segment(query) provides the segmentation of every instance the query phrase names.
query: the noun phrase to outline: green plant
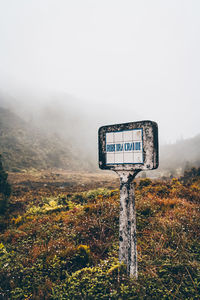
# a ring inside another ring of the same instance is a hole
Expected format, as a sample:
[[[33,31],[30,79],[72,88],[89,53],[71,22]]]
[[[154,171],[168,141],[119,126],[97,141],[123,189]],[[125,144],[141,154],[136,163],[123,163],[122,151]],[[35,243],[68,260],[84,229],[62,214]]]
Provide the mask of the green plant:
[[[4,170],[2,162],[2,157],[0,154],[0,214],[3,214],[5,211],[8,205],[8,200],[10,196],[11,192],[11,186],[8,182],[7,179],[8,175]]]
[[[148,178],[144,178],[146,179],[141,179],[139,183],[139,189],[143,189],[141,188],[151,185],[152,181]]]

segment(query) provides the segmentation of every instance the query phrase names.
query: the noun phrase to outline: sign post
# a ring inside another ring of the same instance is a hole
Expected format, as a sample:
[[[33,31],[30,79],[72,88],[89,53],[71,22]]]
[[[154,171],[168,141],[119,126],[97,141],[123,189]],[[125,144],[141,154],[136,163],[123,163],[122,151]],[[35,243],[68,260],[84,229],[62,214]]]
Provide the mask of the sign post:
[[[136,229],[136,218],[135,201],[134,184],[133,180],[138,173],[143,170],[150,170],[158,168],[158,127],[156,123],[152,121],[141,121],[139,122],[135,122],[104,126],[99,129],[99,167],[102,169],[113,170],[120,176],[120,206],[119,229],[119,261],[125,263],[127,267],[127,273],[131,276],[137,278],[138,274],[137,265],[137,252]]]

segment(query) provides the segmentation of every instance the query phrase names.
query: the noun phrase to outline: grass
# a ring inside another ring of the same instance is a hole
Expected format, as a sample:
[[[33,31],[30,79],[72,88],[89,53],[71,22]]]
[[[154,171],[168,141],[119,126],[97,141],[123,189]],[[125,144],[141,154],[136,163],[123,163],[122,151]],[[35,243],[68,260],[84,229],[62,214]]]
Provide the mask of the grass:
[[[118,263],[119,195],[119,191],[110,180],[106,185],[113,185],[114,189],[103,188],[88,190],[86,186],[82,187],[82,192],[70,187],[60,191],[59,188],[52,189],[42,185],[37,188],[24,189],[23,184],[19,182],[13,186],[13,195],[11,201],[10,209],[5,216],[1,217],[0,252],[0,275],[1,287],[0,291],[2,299],[200,299],[200,213],[199,190],[199,177],[189,183],[184,183],[177,179],[173,179],[169,181],[152,181],[148,179],[137,181],[136,188],[137,230],[137,238],[139,277],[137,281],[127,276],[125,266]]]

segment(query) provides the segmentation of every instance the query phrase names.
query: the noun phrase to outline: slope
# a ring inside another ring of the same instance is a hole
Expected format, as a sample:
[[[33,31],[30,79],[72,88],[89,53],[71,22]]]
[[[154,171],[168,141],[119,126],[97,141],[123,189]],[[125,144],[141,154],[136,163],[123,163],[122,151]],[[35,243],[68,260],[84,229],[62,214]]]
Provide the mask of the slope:
[[[51,168],[78,169],[80,160],[77,154],[70,143],[66,144],[56,135],[47,134],[23,120],[10,110],[4,108],[0,108],[0,153],[2,153],[4,165],[7,170],[14,171],[30,168],[42,169]]]

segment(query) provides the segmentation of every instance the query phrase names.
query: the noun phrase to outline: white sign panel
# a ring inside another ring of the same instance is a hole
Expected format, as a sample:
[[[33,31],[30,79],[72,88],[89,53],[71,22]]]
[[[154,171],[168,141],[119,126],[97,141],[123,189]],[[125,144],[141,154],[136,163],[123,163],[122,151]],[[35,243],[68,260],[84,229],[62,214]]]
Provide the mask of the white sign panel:
[[[133,129],[133,130],[110,132],[106,133],[106,164],[143,164],[143,149],[142,136],[143,134],[142,129]]]
[[[139,171],[156,169],[158,166],[158,128],[157,123],[149,120],[144,121],[132,122],[120,124],[108,125],[100,127],[98,133],[99,157],[99,168],[104,169],[118,171],[131,171],[135,170]]]

